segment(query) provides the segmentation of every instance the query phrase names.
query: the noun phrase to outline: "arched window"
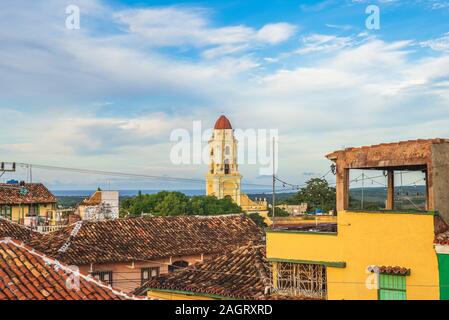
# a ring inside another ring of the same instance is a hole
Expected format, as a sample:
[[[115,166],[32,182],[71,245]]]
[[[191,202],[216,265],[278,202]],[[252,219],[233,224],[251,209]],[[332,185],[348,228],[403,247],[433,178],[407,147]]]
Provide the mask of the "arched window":
[[[230,146],[226,146],[225,149],[225,155],[230,155],[231,151]]]

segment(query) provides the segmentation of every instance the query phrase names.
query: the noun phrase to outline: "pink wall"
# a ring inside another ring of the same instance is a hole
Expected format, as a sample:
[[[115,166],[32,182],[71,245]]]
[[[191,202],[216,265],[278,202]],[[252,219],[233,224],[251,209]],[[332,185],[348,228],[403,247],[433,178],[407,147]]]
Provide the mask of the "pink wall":
[[[93,272],[102,271],[113,271],[113,287],[128,292],[133,291],[141,286],[141,269],[144,268],[160,267],[160,274],[164,274],[168,273],[168,266],[173,262],[182,260],[188,262],[190,265],[195,263],[201,261],[201,255],[197,255],[195,256],[190,256],[174,257],[165,259],[156,260],[149,262],[142,262],[142,261],[131,263],[133,262],[124,263],[122,262],[106,264],[94,264],[91,269],[91,265],[85,265],[79,266],[81,272],[85,274],[89,274]],[[207,259],[210,257],[205,255],[203,258]]]

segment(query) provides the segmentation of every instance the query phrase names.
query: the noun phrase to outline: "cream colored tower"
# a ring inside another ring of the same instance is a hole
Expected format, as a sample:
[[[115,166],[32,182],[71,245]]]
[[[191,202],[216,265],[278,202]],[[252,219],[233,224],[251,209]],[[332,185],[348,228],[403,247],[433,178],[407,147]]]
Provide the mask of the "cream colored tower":
[[[220,199],[230,197],[236,204],[241,205],[241,182],[242,176],[240,175],[237,160],[237,147],[238,143],[234,136],[234,131],[229,120],[223,115],[216,122],[211,139],[209,141],[209,152],[210,156],[209,171],[206,177],[206,189],[207,195],[214,196]]]
[[[241,207],[244,212],[251,213],[255,213],[268,214],[268,205],[266,199],[259,199],[251,200],[246,194],[241,191],[241,183],[242,177],[239,171],[237,158],[238,148],[238,142],[235,138],[233,129],[230,122],[225,116],[221,116],[216,122],[211,139],[209,141],[209,150],[210,158],[209,171],[206,177],[206,191],[207,195],[214,196],[220,199],[229,197],[237,204]]]

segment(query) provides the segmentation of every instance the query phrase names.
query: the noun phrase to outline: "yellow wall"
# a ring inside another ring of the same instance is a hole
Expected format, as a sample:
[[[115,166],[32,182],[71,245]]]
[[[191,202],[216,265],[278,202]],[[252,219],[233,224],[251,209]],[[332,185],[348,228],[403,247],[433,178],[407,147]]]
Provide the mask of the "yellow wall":
[[[369,290],[366,286],[365,282],[371,274],[366,272],[366,268],[371,265],[386,266],[398,266],[411,268],[411,275],[407,277],[407,298],[412,300],[417,299],[439,299],[439,285],[437,256],[433,247],[434,233],[434,216],[425,214],[366,213],[340,212],[338,218],[338,235],[309,234],[294,232],[267,232],[267,257],[288,260],[298,260],[336,262],[346,262],[346,268],[327,267],[328,281],[328,298],[333,300],[346,299],[354,300],[365,299],[377,299],[377,289]]]

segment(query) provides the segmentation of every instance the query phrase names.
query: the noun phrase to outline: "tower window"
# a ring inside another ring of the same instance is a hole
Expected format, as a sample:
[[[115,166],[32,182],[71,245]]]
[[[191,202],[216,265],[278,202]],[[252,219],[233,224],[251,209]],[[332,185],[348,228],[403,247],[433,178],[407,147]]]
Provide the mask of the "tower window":
[[[225,160],[224,169],[224,173],[226,174],[230,174],[230,169],[229,160],[227,159]]]
[[[225,155],[230,155],[230,148],[231,147],[227,146],[225,148]]]

